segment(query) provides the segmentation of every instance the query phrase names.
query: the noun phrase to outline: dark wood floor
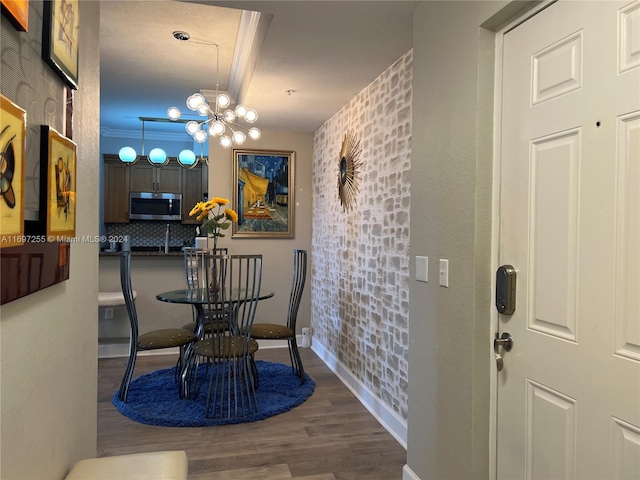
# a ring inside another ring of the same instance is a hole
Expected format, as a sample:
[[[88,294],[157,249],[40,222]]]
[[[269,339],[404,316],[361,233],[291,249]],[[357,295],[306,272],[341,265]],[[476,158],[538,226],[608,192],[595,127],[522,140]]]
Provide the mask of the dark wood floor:
[[[99,363],[98,408],[98,457],[157,450],[185,450],[189,459],[189,479],[228,480],[279,480],[283,479],[314,480],[401,480],[403,466],[406,462],[406,451],[374,418],[342,383],[310,349],[301,349],[304,367],[316,383],[316,389],[308,400],[291,411],[255,423],[203,428],[171,428],[150,426],[136,423],[121,415],[110,401],[119,384],[126,359],[101,359]],[[172,355],[140,356],[133,377],[157,369],[172,366],[175,359]],[[287,349],[263,349],[258,352],[257,359],[288,363]]]

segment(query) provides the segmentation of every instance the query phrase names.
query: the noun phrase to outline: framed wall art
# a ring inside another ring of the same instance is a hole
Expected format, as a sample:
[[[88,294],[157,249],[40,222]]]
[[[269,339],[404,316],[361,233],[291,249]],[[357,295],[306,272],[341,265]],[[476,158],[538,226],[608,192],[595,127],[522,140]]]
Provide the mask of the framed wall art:
[[[12,248],[0,250],[0,306],[10,302],[69,279],[70,265],[70,243],[64,242],[39,242],[40,236],[32,236],[32,241],[25,242],[23,245]]]
[[[0,5],[3,13],[11,22],[17,30],[26,32],[28,29],[28,22],[29,0],[0,0]]]
[[[24,191],[25,169],[26,133],[26,112],[4,96],[0,95],[0,191],[1,195],[0,202],[0,248],[22,245],[24,241]]]
[[[41,222],[46,217],[46,234],[49,241],[58,241],[62,237],[74,237],[76,230],[76,198],[77,172],[76,159],[77,151],[76,144],[49,126],[41,126],[41,182],[40,203],[40,214]]]
[[[42,56],[52,67],[57,74],[73,89],[78,89],[78,49],[79,15],[78,0],[44,0],[44,22],[42,48]]]
[[[291,151],[251,150],[234,149],[233,154],[233,208],[238,214],[238,222],[233,224],[232,237],[263,238],[294,238],[295,153]]]

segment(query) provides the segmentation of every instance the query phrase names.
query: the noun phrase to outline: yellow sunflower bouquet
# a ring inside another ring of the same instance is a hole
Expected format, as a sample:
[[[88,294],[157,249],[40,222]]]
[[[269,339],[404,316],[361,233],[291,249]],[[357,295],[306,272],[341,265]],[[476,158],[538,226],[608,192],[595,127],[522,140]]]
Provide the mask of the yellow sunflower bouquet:
[[[228,229],[232,223],[238,221],[238,215],[233,209],[225,207],[231,202],[224,198],[215,197],[205,202],[198,202],[189,213],[190,216],[195,216],[197,221],[202,221],[206,219],[200,227],[201,231],[214,238],[214,248],[216,248],[218,238],[226,236],[221,232]]]

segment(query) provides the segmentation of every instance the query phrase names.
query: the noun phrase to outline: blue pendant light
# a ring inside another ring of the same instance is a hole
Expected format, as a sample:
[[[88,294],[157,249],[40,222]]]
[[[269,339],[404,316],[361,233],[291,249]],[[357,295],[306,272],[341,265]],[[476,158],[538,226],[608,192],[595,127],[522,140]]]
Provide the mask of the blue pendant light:
[[[190,150],[186,149],[180,152],[178,158],[178,162],[182,167],[187,168],[193,168],[198,162],[194,152]]]
[[[166,165],[169,161],[165,151],[160,148],[153,148],[149,153],[148,160],[151,165],[158,166]]]
[[[166,119],[150,117],[138,117],[142,123],[142,136],[141,155],[138,156],[134,148],[127,146],[121,148],[118,155],[121,161],[128,165],[133,165],[140,158],[145,157],[145,121],[162,122],[170,122]],[[202,154],[198,159],[193,151],[186,149],[181,151],[177,160],[179,165],[186,169],[190,169],[195,167],[201,159],[205,161]],[[162,148],[153,148],[146,157],[147,161],[155,167],[161,167],[169,163],[170,159]],[[178,123],[188,123],[179,119]],[[208,138],[204,135],[204,142]],[[201,150],[204,148],[201,143]]]
[[[125,146],[119,150],[119,157],[121,161],[125,163],[132,164],[137,161],[137,155],[135,149],[129,146]]]

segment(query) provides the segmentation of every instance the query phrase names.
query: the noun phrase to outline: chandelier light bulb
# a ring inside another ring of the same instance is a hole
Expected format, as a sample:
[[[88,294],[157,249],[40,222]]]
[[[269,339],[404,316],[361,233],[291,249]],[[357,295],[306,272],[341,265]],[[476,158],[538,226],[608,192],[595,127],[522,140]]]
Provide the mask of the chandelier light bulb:
[[[261,135],[261,131],[258,128],[254,127],[250,129],[249,128],[248,134],[251,139],[255,140],[259,139]]]
[[[235,121],[236,116],[233,110],[226,110],[223,115],[224,120],[228,122],[232,122]]]
[[[199,126],[198,122],[194,121],[189,121],[185,126],[186,131],[191,135],[193,136],[199,130]]]
[[[210,126],[208,130],[209,135],[212,136],[218,136],[224,133],[225,129],[226,129],[224,124],[222,121],[218,120],[213,122]]]
[[[210,110],[209,105],[206,103],[202,103],[198,108],[197,110],[200,115],[204,116],[209,114]]]
[[[197,111],[200,106],[202,103],[206,103],[204,98],[201,94],[197,93],[195,93],[187,98],[186,103],[187,106],[190,110]]]
[[[252,109],[248,109],[245,114],[244,116],[245,120],[249,123],[253,123],[257,120],[258,116],[257,112],[256,111]]]
[[[223,135],[222,137],[221,135],[219,142],[222,147],[227,148],[231,146],[232,142],[231,138],[229,136],[225,135]]]
[[[204,143],[207,139],[207,134],[204,130],[200,129],[193,135],[194,140],[198,143]]]
[[[217,105],[221,108],[225,108],[229,106],[231,102],[230,97],[226,94],[222,93],[217,96],[216,101]]]
[[[244,117],[247,111],[246,107],[244,105],[240,104],[241,105],[237,105],[235,109],[235,114],[240,117]]]
[[[181,114],[180,110],[176,107],[171,107],[167,110],[167,114],[170,120],[174,121],[180,118]]]
[[[235,131],[233,135],[233,142],[237,144],[237,145],[241,145],[245,142],[246,138],[246,136],[243,132],[239,131]]]

